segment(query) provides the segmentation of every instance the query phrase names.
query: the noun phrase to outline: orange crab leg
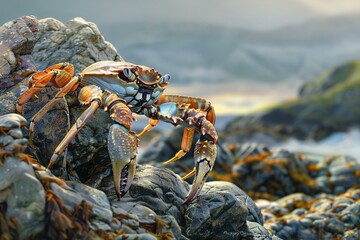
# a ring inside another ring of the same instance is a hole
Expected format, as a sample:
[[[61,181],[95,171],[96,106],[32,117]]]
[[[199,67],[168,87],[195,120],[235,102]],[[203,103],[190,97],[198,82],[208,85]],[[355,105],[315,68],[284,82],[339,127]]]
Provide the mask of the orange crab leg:
[[[29,83],[30,88],[19,97],[17,101],[17,111],[19,114],[23,114],[23,105],[27,103],[35,94],[50,83],[51,83],[56,87],[60,88],[64,86],[69,82],[73,75],[74,69],[73,65],[66,63],[60,63],[62,64],[57,64],[50,67],[45,70],[46,71],[36,73],[30,78]]]
[[[139,139],[141,137],[148,132],[154,127],[158,124],[159,120],[155,119],[149,119],[149,124],[137,135]]]
[[[34,148],[33,141],[33,135],[35,128],[35,126],[51,108],[56,104],[62,100],[64,96],[71,91],[75,90],[82,79],[80,75],[73,77],[55,96],[52,100],[51,100],[36,113],[33,117],[30,123],[29,132],[29,143],[30,147]]]
[[[47,168],[49,168],[50,169],[55,162],[58,157],[67,147],[69,143],[73,140],[76,135],[85,125],[90,119],[91,117],[101,105],[101,90],[97,88],[95,92],[94,90],[92,95],[82,94],[82,96],[87,95],[85,96],[89,98],[84,100],[80,99],[80,94],[79,96],[79,100],[87,103],[91,101],[90,105],[80,116],[73,125],[69,131],[57,147],[54,152],[51,158]],[[90,86],[84,87],[81,92],[90,92],[90,90],[89,89],[98,87],[91,85]]]
[[[164,164],[168,164],[177,160],[183,157],[186,153],[190,151],[193,140],[195,129],[193,128],[184,128],[183,138],[182,139],[181,150],[176,153],[174,157],[173,157],[169,160],[163,163]]]

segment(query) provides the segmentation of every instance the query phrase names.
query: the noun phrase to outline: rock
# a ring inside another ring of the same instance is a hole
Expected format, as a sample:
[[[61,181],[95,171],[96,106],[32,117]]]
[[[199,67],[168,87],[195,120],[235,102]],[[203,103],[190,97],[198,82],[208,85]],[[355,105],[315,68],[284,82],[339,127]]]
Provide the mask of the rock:
[[[194,203],[190,204],[185,213],[186,225],[186,235],[193,239],[207,238],[216,239],[220,239],[224,237],[224,233],[235,236],[241,227],[246,223],[246,219],[248,214],[248,210],[245,204],[244,198],[238,198],[233,192],[221,187],[231,183],[223,182],[210,182],[205,185],[202,191],[202,195],[200,195]],[[236,189],[233,185],[230,189]]]
[[[33,168],[26,163],[16,157],[10,156],[3,160],[2,166],[0,168],[0,203],[6,210],[0,214],[5,214],[6,221],[9,223],[13,221],[17,224],[13,227],[19,226],[17,230],[18,235],[15,235],[20,239],[27,239],[35,236],[44,230],[45,226],[44,222],[45,214],[45,192],[40,182],[35,178]]]
[[[282,239],[273,234],[270,234],[268,230],[263,226],[258,223],[254,222],[248,221],[246,227],[247,225],[247,231],[239,231],[241,232],[237,235],[238,237],[238,239],[254,239],[271,240],[269,239],[276,240],[280,240]]]
[[[232,145],[229,147],[235,161],[234,165],[222,167],[228,171],[222,174],[212,173],[214,180],[230,180],[254,198],[262,198],[272,200],[294,193],[299,192],[312,195],[322,193],[340,194],[355,185],[360,183],[359,177],[360,169],[360,160],[347,156],[337,155],[329,156],[323,159],[316,158],[312,155],[307,155],[281,150],[272,151],[266,147],[254,144],[246,144],[242,145]]]
[[[161,234],[164,234],[170,230],[176,239],[187,239],[182,234],[179,226],[183,226],[185,221],[183,216],[185,211],[186,205],[182,204],[189,189],[188,185],[182,181],[179,177],[169,170],[156,168],[149,165],[144,166],[138,165],[133,184],[131,186],[129,193],[126,195],[119,201],[115,195],[113,184],[112,176],[105,178],[100,188],[105,191],[111,201],[112,207],[117,209],[121,213],[125,212],[130,215],[135,215],[138,217],[133,217],[138,226],[145,225],[148,223],[157,227],[156,221],[160,221],[164,223],[164,226],[157,231]]]
[[[27,142],[23,137],[21,131],[18,131],[26,122],[22,116],[15,114],[8,114],[0,117],[0,140],[4,139],[7,137],[9,144],[4,144],[0,141],[0,221],[2,227],[0,231],[0,238],[9,238],[24,239],[56,236],[57,233],[64,237],[78,236],[84,236],[88,234],[96,234],[90,229],[90,225],[95,230],[111,230],[110,224],[112,220],[112,213],[109,202],[104,193],[86,186],[80,183],[65,182],[55,177],[51,172],[40,165],[28,155],[22,153]],[[70,228],[75,232],[68,232]],[[76,230],[84,230],[85,232],[79,232]],[[79,214],[78,219],[73,217]],[[13,145],[17,146],[9,149]]]
[[[269,149],[254,145],[244,145],[234,153],[236,161],[232,167],[232,171],[230,172],[231,178],[235,183],[246,191],[250,191],[253,196],[261,197],[260,196],[270,199],[281,197],[298,191],[307,193],[319,191],[318,183],[310,177],[306,164],[301,156],[284,150],[276,151],[271,152]]]
[[[182,204],[189,189],[188,185],[181,181],[179,177],[169,170],[157,168],[149,165],[145,166],[138,165],[134,181],[130,189],[128,194],[118,201],[113,191],[113,187],[112,176],[106,177],[99,187],[109,196],[115,216],[125,216],[132,219],[133,225],[140,229],[143,223],[153,224],[154,218],[159,219],[168,218],[173,219],[164,230],[171,230],[176,239],[183,239],[187,237],[191,239],[202,237],[221,238],[225,236],[224,231],[234,236],[237,236],[240,228],[245,225],[247,220],[263,224],[263,219],[261,213],[252,200],[241,190],[233,184],[226,182],[212,182],[206,183],[200,195],[194,202],[187,206]],[[248,228],[244,227],[242,231],[246,232]]]
[[[21,127],[25,126],[26,124],[26,119],[23,117],[17,114],[6,114],[8,115],[0,116],[0,147],[3,152],[9,152],[7,153],[16,152],[23,152],[25,149],[27,145],[27,140],[23,138],[23,133],[22,135]]]
[[[47,18],[39,21],[40,25],[36,43],[32,52],[32,55],[37,65],[37,69],[44,69],[54,64],[62,62],[71,62],[75,67],[75,72],[81,72],[86,67],[100,60],[106,60],[123,61],[112,44],[106,41],[95,24],[78,17],[71,20],[65,24],[53,18]]]
[[[353,61],[341,65],[330,70],[326,72],[319,78],[315,80],[309,82],[303,85],[299,90],[299,94],[302,98],[306,98],[315,96],[321,94],[323,94],[328,91],[335,87],[340,85],[347,79],[351,78],[354,72],[356,72],[360,62],[358,61]]]
[[[0,93],[15,85],[23,79],[27,75],[35,71],[35,66],[30,55],[32,49],[35,44],[39,25],[37,19],[32,16],[25,16],[9,22],[0,27]]]
[[[340,195],[319,195],[314,197],[306,196],[299,198],[297,194],[287,196],[286,199],[280,199],[275,202],[281,205],[290,211],[280,213],[278,210],[265,207],[261,209],[263,213],[271,212],[275,217],[266,221],[264,226],[279,237],[285,239],[332,239],[336,238],[343,239],[352,236],[356,237],[358,234],[358,230],[351,232],[359,224],[360,220],[359,215],[360,207],[358,195],[360,190],[357,188],[353,188]],[[293,206],[300,205],[304,207],[303,214],[299,215],[297,211],[293,211]],[[284,206],[282,202],[288,202]]]
[[[38,20],[34,17],[24,17],[6,24],[2,28],[3,32],[0,37],[9,38],[9,33],[14,39],[11,46],[5,45],[0,50],[0,56],[6,57],[11,48],[15,50],[17,62],[11,71],[9,71],[7,79],[12,79],[19,75],[15,70],[20,68],[23,63],[22,69],[28,68],[21,76],[21,82],[17,81],[9,85],[6,80],[6,86],[13,86],[11,90],[0,95],[0,103],[3,107],[0,111],[0,115],[16,111],[14,103],[21,94],[27,90],[27,81],[24,77],[35,70],[35,62],[38,71],[56,63],[66,61],[75,65],[76,71],[80,71],[92,63],[102,60],[108,60],[123,61],[111,43],[106,42],[95,24],[86,21],[80,18],[76,18],[64,24],[57,20],[51,18]],[[43,165],[47,165],[52,153],[70,126],[84,110],[70,95],[68,99],[73,107],[69,109],[66,102],[62,101],[58,104],[36,125],[34,143],[37,149],[33,152],[41,160]],[[76,170],[88,173],[90,166],[82,166],[92,160],[95,154],[102,159],[107,156],[106,140],[109,126],[112,122],[107,113],[99,111],[86,127],[87,131],[81,131],[67,152],[66,158],[70,163],[75,157],[77,161],[73,163],[75,169],[73,177],[77,178]],[[47,86],[38,93],[39,99],[33,99],[25,105],[24,115],[27,120],[31,119],[37,111],[53,98],[58,90]],[[28,37],[28,42],[25,42],[23,35],[13,35],[18,32]],[[87,174],[80,174],[80,179],[87,180]],[[98,163],[105,166],[108,161]],[[25,65],[25,62],[30,62],[34,65],[29,64]],[[25,136],[29,135],[25,130]],[[69,115],[71,120],[69,124]]]

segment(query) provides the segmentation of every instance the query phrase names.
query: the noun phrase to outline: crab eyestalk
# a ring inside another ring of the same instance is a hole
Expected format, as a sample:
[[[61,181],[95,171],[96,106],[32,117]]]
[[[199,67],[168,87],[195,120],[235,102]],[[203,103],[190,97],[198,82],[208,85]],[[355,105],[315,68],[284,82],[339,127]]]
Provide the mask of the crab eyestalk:
[[[163,84],[167,82],[169,82],[170,78],[170,75],[168,74],[166,74],[162,76],[159,80],[159,84]]]
[[[124,68],[123,71],[124,74],[129,80],[134,81],[136,79],[136,75],[128,68]]]
[[[108,149],[110,158],[112,163],[114,183],[115,187],[116,193],[119,199],[125,195],[128,191],[135,175],[136,165],[136,156],[138,141],[136,135],[130,131],[122,125],[117,123],[112,125],[109,131],[108,142]]]
[[[215,162],[216,156],[216,146],[214,142],[206,139],[205,137],[201,137],[198,141],[195,146],[194,157],[196,170],[194,180],[191,189],[188,194],[183,204],[187,204],[193,201],[199,194],[208,176],[212,169]]]

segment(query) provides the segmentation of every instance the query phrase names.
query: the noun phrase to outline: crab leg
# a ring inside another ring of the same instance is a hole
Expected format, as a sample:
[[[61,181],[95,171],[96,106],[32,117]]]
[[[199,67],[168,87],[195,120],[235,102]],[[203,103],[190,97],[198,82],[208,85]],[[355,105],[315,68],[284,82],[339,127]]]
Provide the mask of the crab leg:
[[[72,91],[77,88],[78,84],[81,80],[81,76],[79,75],[74,77],[62,88],[60,90],[54,97],[52,100],[51,100],[36,113],[32,118],[30,123],[29,132],[29,145],[33,148],[34,148],[33,141],[33,135],[35,128],[35,126],[43,117],[53,106],[59,102],[71,91]]]
[[[35,94],[50,83],[51,83],[56,87],[62,88],[68,82],[69,82],[72,77],[74,73],[74,69],[73,65],[66,63],[61,63],[52,66],[46,69],[45,71],[36,73],[30,78],[29,83],[29,89],[20,96],[17,101],[17,111],[19,114],[23,114],[23,105],[29,101]]]
[[[168,164],[173,162],[183,157],[186,153],[190,151],[193,140],[195,129],[193,128],[185,128],[184,130],[181,147],[181,150],[175,154],[176,155],[169,160],[165,162],[164,163],[164,164]]]
[[[69,131],[60,143],[56,148],[51,158],[47,168],[51,168],[60,154],[66,149],[69,143],[73,140],[76,135],[90,119],[93,114],[94,114],[101,104],[101,100],[102,92],[98,86],[90,85],[83,88],[79,94],[79,99],[80,103],[85,104],[91,104],[80,116],[73,125]]]
[[[149,124],[144,128],[142,132],[140,132],[137,136],[140,138],[141,137],[148,132],[154,127],[158,124],[159,120],[153,119],[150,118],[149,120]]]

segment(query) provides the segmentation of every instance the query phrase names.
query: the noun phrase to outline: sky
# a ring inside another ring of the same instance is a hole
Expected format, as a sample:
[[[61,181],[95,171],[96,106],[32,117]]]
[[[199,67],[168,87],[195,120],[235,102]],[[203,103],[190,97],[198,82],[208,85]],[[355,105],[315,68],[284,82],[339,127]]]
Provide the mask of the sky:
[[[227,27],[237,27],[260,30],[269,30],[280,27],[298,23],[314,18],[347,14],[355,14],[360,12],[360,0],[195,0],[184,0],[180,1],[170,0],[134,0],[130,1],[110,0],[103,1],[95,0],[68,0],[56,1],[34,0],[30,1],[24,0],[3,0],[0,12],[0,19],[2,23],[20,16],[32,14],[40,18],[49,17],[54,17],[62,21],[66,21],[77,16],[81,16],[88,20],[96,22],[99,25],[118,20],[125,22],[136,21],[148,22],[165,21],[174,21],[197,22],[209,23]]]
[[[171,23],[178,22],[184,22],[184,24],[209,24],[227,28],[235,28],[248,29],[254,31],[269,31],[279,28],[291,26],[316,19],[360,13],[360,0],[195,0],[183,0],[179,1],[171,0],[134,0],[130,1],[110,0],[101,1],[97,0],[68,0],[56,1],[34,0],[3,0],[0,9],[0,22],[4,23],[23,15],[34,15],[39,18],[52,17],[64,22],[79,16],[96,23],[102,33],[102,29],[109,29],[114,23],[118,23],[118,27],[112,31],[126,31],[126,27],[121,26],[128,26],[134,22],[146,24],[150,23],[167,22]],[[223,111],[227,113],[239,106],[246,111],[250,111],[255,108],[261,108],[266,103],[278,102],[289,95],[280,95],[276,92],[266,90],[271,86],[263,85],[254,86],[257,90],[256,94],[250,94],[245,91],[237,93],[222,93],[213,97],[213,101],[220,106]],[[174,88],[171,93],[185,94],[187,86]],[[281,92],[286,92],[286,86],[280,84],[276,89]],[[230,85],[225,87],[231,89],[235,87]],[[109,37],[111,42],[116,45],[113,39]]]

